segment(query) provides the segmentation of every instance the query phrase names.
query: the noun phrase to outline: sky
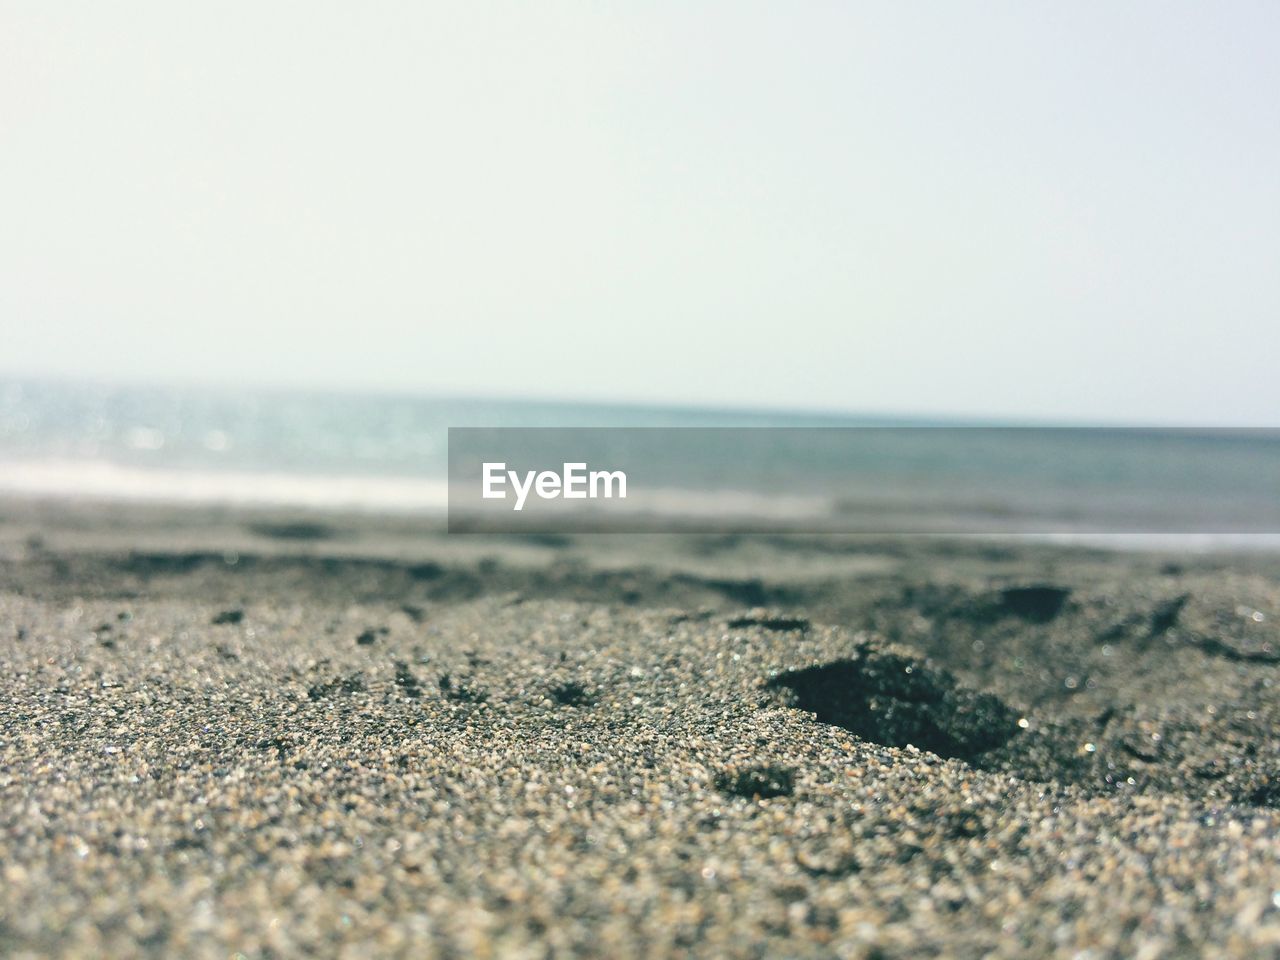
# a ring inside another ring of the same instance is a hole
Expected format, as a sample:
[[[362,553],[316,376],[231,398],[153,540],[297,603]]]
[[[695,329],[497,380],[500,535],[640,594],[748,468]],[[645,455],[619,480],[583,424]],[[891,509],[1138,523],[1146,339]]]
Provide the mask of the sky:
[[[1280,8],[1275,2],[981,3],[303,3],[0,2],[0,374],[104,380],[262,384],[380,391],[1117,422],[1280,426]]]

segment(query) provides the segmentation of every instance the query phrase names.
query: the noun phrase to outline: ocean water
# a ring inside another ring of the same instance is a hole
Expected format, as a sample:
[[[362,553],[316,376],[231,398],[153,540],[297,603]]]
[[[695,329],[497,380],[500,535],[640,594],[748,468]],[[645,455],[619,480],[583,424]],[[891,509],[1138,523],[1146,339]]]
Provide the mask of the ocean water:
[[[1280,540],[1280,431],[1209,430],[1001,429],[886,419],[737,411],[243,389],[129,387],[28,380],[0,380],[0,493],[34,496],[268,505],[395,512],[443,512],[448,502],[448,427],[649,428],[643,455],[635,450],[638,432],[596,430],[574,435],[594,439],[582,458],[606,460],[624,442],[665,494],[662,508],[690,515],[724,515],[726,511],[782,523],[803,516],[803,529],[841,528],[852,520],[882,517],[926,518],[922,529],[985,532],[1001,519],[1018,518],[1013,530],[1061,540],[1097,540],[1100,532],[1113,544],[1274,547]]]
[[[447,431],[449,427],[773,426],[827,421],[756,413],[540,402],[296,391],[126,386],[12,379],[0,381],[0,493],[187,502],[219,502],[387,510],[444,510],[447,498]]]

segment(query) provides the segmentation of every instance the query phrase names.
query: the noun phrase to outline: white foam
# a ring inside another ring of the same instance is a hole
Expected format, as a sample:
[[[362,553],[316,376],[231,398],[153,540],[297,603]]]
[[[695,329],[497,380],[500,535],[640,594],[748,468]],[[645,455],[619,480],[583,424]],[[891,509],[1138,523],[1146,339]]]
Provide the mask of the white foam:
[[[443,513],[447,506],[447,481],[408,477],[380,477],[345,475],[298,475],[278,472],[208,471],[130,467],[103,461],[49,459],[0,463],[0,492],[19,496],[179,503],[301,507],[319,509]]]

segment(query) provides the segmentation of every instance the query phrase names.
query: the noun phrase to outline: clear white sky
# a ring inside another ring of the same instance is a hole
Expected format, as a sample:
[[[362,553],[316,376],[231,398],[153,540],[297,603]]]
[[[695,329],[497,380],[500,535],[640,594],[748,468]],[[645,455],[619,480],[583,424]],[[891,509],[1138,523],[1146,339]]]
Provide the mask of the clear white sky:
[[[193,379],[462,393],[882,411],[1280,425],[1280,3],[1264,2],[610,3],[0,2],[0,372],[126,379]]]

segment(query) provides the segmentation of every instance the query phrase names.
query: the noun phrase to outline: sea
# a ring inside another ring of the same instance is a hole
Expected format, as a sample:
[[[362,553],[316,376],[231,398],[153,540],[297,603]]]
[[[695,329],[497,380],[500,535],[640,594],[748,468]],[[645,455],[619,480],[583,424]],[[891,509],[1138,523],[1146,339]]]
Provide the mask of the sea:
[[[652,440],[644,457],[663,482],[662,509],[688,518],[714,514],[722,521],[733,504],[750,533],[750,518],[767,518],[769,530],[847,530],[851,518],[916,517],[902,532],[1017,533],[1054,541],[1168,549],[1280,549],[1280,431],[1097,427],[696,408],[229,387],[127,385],[0,378],[0,495],[104,501],[141,501],[443,515],[449,504],[449,428],[551,428],[579,430],[584,437],[618,437],[644,427]],[[665,436],[700,439],[693,441],[662,445]],[[1017,517],[1015,528],[994,522]]]

